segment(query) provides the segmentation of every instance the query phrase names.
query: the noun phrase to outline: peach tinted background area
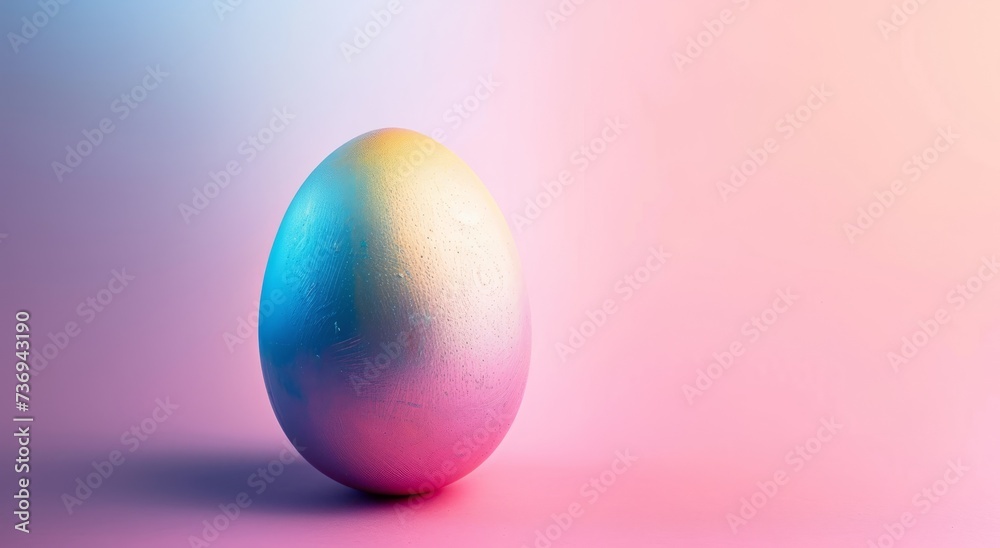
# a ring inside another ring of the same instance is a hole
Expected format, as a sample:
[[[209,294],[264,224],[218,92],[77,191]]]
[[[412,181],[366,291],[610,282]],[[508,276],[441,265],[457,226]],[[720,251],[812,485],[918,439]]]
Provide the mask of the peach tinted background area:
[[[37,353],[72,320],[81,329],[32,381],[32,534],[13,532],[14,438],[3,441],[4,546],[189,546],[213,519],[226,526],[209,546],[827,546],[988,547],[1000,545],[1000,281],[988,264],[1000,254],[1000,4],[968,0],[624,2],[590,1],[406,2],[368,45],[350,56],[342,49],[386,2],[245,2],[220,15],[212,2],[71,2],[16,49],[9,41],[41,7],[35,2],[5,2],[0,10],[3,132],[0,196],[0,336],[13,346],[14,312],[28,308]],[[533,358],[525,401],[505,441],[481,468],[431,499],[374,500],[340,487],[288,453],[263,389],[254,330],[231,342],[257,306],[266,257],[281,217],[300,183],[329,152],[360,133],[391,125],[437,135],[479,174],[513,228],[532,300]],[[115,127],[73,172],[57,177],[51,165],[107,116]],[[61,500],[117,449],[125,460],[70,514]],[[250,162],[239,143],[269,124],[275,108],[295,116]],[[167,74],[123,120],[111,105],[157,67]],[[180,212],[231,161],[241,170],[196,216]],[[178,406],[140,445],[121,435],[153,415],[157,397]],[[117,268],[135,278],[98,313],[84,303],[106,286]],[[257,494],[258,470],[283,456],[290,462]],[[253,495],[236,519],[215,519],[243,491]],[[4,393],[13,393],[13,374],[4,376]]]

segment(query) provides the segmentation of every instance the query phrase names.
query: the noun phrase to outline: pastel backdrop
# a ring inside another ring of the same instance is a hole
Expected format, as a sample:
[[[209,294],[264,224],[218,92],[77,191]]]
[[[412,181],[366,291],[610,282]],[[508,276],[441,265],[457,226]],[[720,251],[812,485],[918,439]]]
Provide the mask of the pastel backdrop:
[[[432,498],[401,502],[370,499],[335,485],[297,459],[269,484],[209,545],[621,546],[866,546],[891,532],[907,511],[913,519],[894,546],[995,546],[1000,536],[1000,391],[1000,286],[990,265],[1000,250],[998,6],[973,1],[792,3],[761,0],[694,2],[398,2],[281,2],[68,2],[25,40],[13,39],[46,3],[10,2],[2,7],[3,178],[0,187],[0,331],[12,334],[16,310],[29,309],[37,354],[73,320],[80,328],[32,380],[32,535],[3,531],[16,546],[187,546],[243,490],[255,471],[287,453],[264,390],[254,332],[239,334],[256,312],[267,254],[282,215],[301,182],[330,151],[363,132],[382,127],[405,127],[436,136],[476,170],[512,226],[532,300],[533,356],[525,401],[507,439],[480,469]],[[116,449],[126,458],[88,499],[68,510],[63,497]],[[152,415],[159,397],[178,406],[134,451],[122,435]],[[108,118],[113,126],[71,172],[66,155]],[[89,304],[117,275],[134,277],[108,304]],[[211,197],[210,183],[233,165],[227,185]],[[244,142],[270,126],[267,144]],[[2,482],[12,488],[16,477],[5,465]],[[584,509],[564,525],[572,504]]]

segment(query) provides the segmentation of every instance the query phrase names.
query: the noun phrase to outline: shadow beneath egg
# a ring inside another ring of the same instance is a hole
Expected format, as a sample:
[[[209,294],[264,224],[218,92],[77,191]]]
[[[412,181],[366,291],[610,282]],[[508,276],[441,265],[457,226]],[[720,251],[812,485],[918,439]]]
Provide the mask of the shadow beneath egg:
[[[242,502],[246,509],[255,512],[304,514],[317,513],[387,513],[408,514],[407,510],[433,507],[457,495],[462,490],[449,487],[427,495],[395,496],[369,494],[341,485],[319,472],[299,457],[289,464],[280,463],[274,454],[214,454],[142,455],[129,456],[94,493],[92,498],[104,504],[135,506],[165,506],[177,508],[202,508],[215,513],[221,512],[220,505],[230,505]],[[89,462],[58,467],[63,471],[75,470],[83,476],[94,471]],[[59,482],[65,490],[68,484],[77,487],[76,478],[67,477]]]

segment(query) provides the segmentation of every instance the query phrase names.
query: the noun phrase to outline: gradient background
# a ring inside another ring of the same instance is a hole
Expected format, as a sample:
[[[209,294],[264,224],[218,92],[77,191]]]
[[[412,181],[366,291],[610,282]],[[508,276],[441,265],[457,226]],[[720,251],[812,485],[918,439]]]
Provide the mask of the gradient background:
[[[949,290],[976,273],[981,257],[1000,253],[1000,33],[1000,5],[977,0],[930,0],[887,37],[879,28],[895,5],[889,1],[585,2],[554,28],[545,17],[559,2],[408,2],[371,44],[348,62],[340,50],[385,2],[245,2],[220,19],[211,2],[70,2],[15,54],[6,38],[40,7],[34,2],[4,2],[2,13],[2,180],[0,184],[0,329],[13,347],[14,312],[28,308],[36,346],[73,319],[82,330],[32,382],[32,534],[14,533],[8,512],[0,543],[6,546],[182,546],[241,491],[254,470],[278,456],[284,440],[266,399],[254,336],[231,352],[222,338],[256,309],[265,262],[280,219],[298,186],[327,154],[357,134],[388,125],[435,132],[478,173],[511,223],[562,169],[575,178],[529,227],[513,228],[533,303],[533,361],[525,400],[507,439],[482,467],[400,519],[397,500],[372,499],[335,484],[299,460],[278,477],[211,546],[535,546],[536,535],[576,501],[586,509],[553,546],[868,546],[907,510],[917,518],[897,545],[983,547],[1000,545],[1000,277],[957,312],[947,301]],[[842,228],[898,176],[905,161],[932,143],[936,129],[950,126],[961,138],[853,244]],[[164,396],[181,407],[71,516],[60,500],[143,419]],[[203,212],[186,223],[177,209],[231,160],[242,160],[235,148],[283,106],[297,117]],[[50,166],[110,112],[110,103],[157,65],[170,75],[61,183]],[[735,534],[726,519],[776,471],[790,469],[784,457],[831,416],[845,427]],[[897,374],[885,356],[943,306],[952,320]],[[781,146],[737,193],[723,200],[715,185],[770,136]],[[681,390],[736,340],[747,350],[693,405]],[[563,362],[555,350],[606,298],[620,308],[575,354]],[[123,268],[136,280],[90,323],[82,324],[76,308]],[[740,328],[789,287],[800,299],[753,345]],[[572,162],[573,151],[599,134],[609,116],[629,126],[585,172]],[[661,244],[673,257],[627,302],[614,288]],[[735,20],[692,63],[679,69],[673,57],[726,8]],[[958,458],[971,470],[924,514],[911,500]],[[579,491],[626,449],[639,458],[593,505]],[[774,122],[798,108],[820,84],[835,94],[788,140]],[[501,86],[456,128],[448,111],[490,74]],[[16,477],[5,463],[2,493],[12,493]],[[16,448],[7,436],[1,458],[13,460]],[[13,393],[13,374],[1,386]]]

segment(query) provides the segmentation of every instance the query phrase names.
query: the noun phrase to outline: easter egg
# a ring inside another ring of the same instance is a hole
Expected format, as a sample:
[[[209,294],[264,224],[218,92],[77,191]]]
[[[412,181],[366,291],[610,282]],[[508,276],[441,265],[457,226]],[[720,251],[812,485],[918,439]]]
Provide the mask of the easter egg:
[[[337,482],[367,492],[402,495],[432,491],[457,480],[475,469],[496,449],[511,425],[525,390],[530,354],[530,321],[528,300],[512,235],[500,210],[473,170],[448,148],[421,133],[400,129],[383,129],[361,135],[335,150],[312,171],[294,196],[278,228],[264,274],[258,329],[260,356],[267,393],[280,427],[310,464]]]

